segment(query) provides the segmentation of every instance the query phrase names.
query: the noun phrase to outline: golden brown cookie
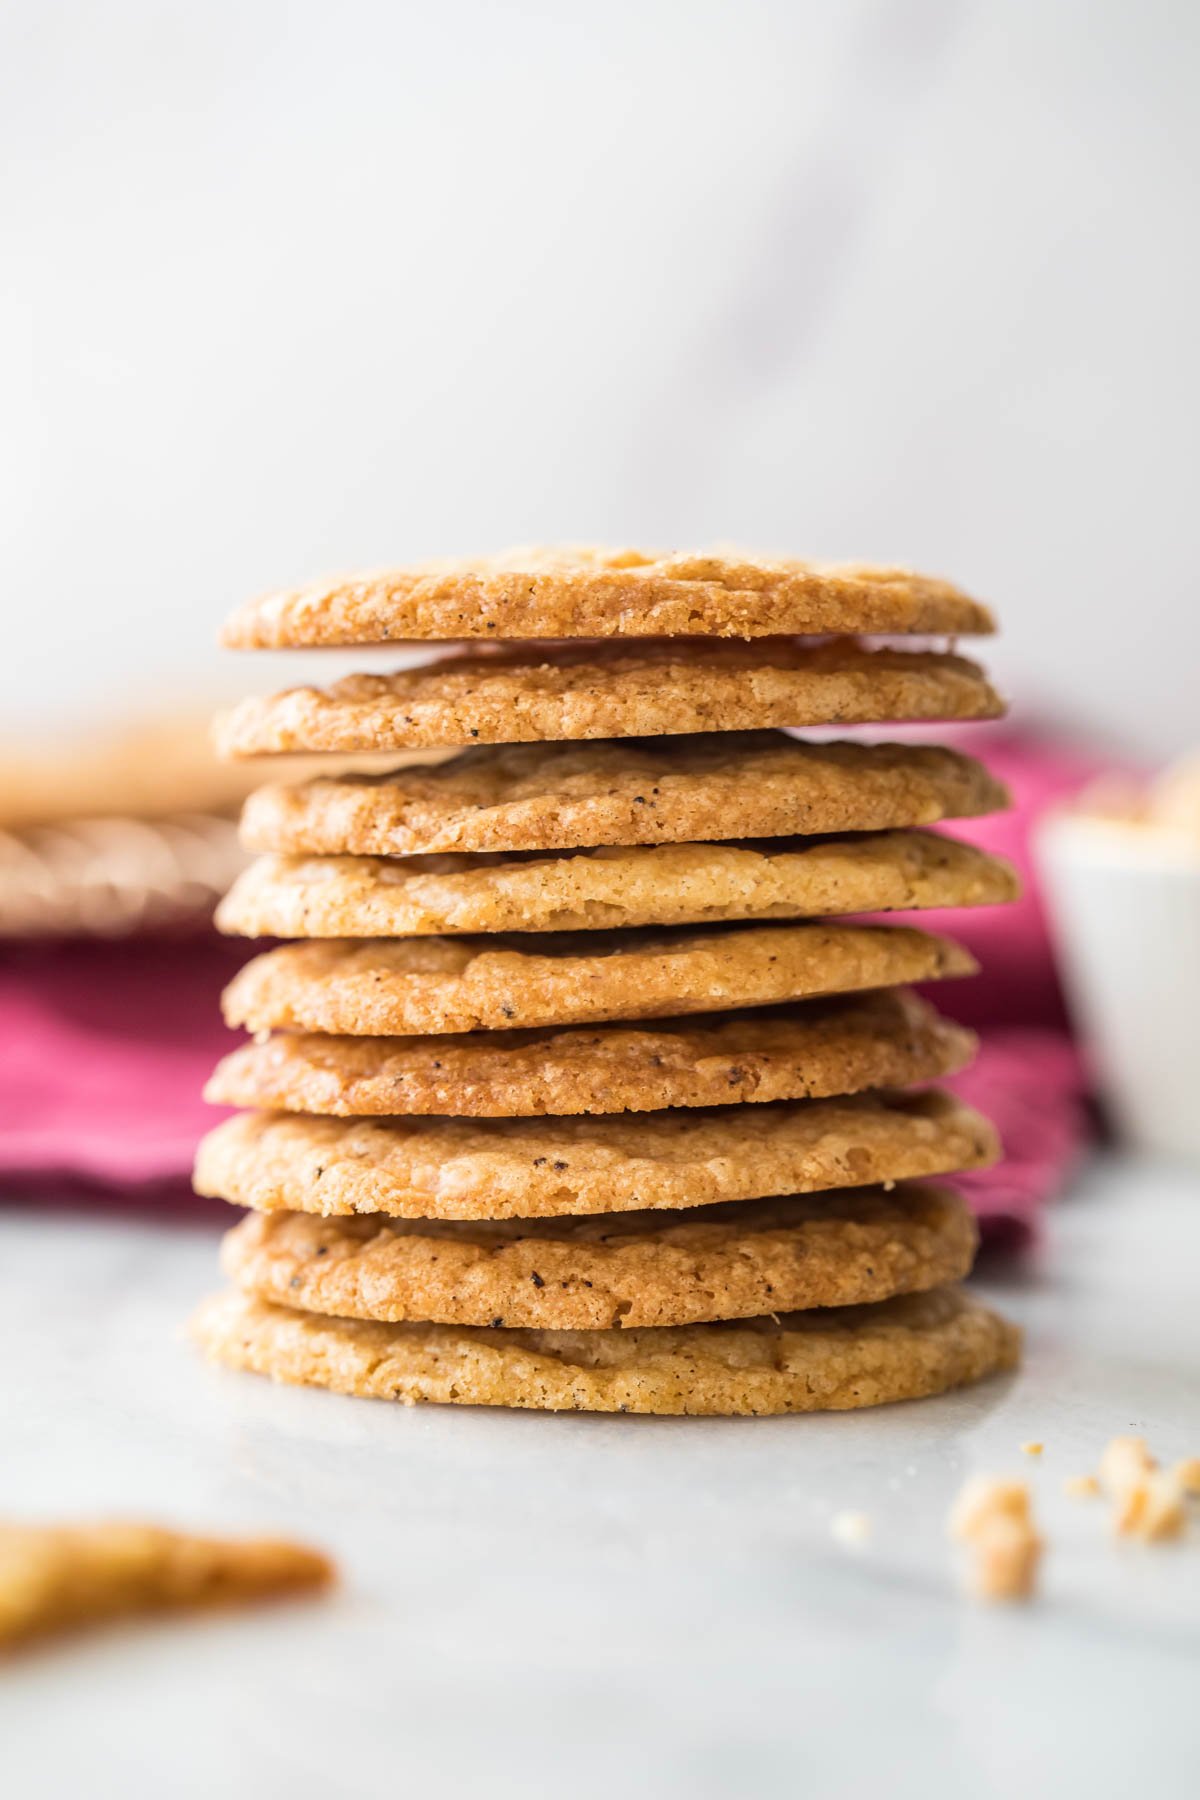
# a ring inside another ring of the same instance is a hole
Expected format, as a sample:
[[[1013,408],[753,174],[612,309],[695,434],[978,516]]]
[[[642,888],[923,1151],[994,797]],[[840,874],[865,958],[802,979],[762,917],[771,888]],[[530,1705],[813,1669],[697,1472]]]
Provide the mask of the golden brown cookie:
[[[376,1218],[325,1219],[299,1213],[249,1214],[224,1238],[222,1266],[236,1286],[260,1299],[310,1312],[357,1318],[551,1330],[657,1327],[881,1300],[959,1279],[969,1271],[978,1235],[972,1215],[960,1197],[946,1189],[904,1184],[887,1193],[879,1188],[756,1200],[689,1211],[492,1224],[387,1221]]]
[[[214,1104],[338,1116],[437,1114],[480,1117],[593,1114],[833,1096],[878,1087],[903,1087],[943,1078],[966,1066],[977,1047],[974,1034],[946,1020],[913,993],[890,991],[866,996],[807,1002],[785,1009],[628,1025],[441,1036],[361,1037],[282,1033],[237,1049],[220,1062],[204,1093]]]
[[[198,1608],[314,1589],[329,1584],[335,1572],[327,1558],[316,1551],[288,1541],[210,1539],[139,1523],[111,1521],[84,1525],[51,1526],[0,1522],[0,1648],[50,1632],[129,1615]]]
[[[308,938],[385,937],[503,932],[548,932],[711,923],[994,904],[1015,899],[1019,887],[1012,866],[973,846],[926,831],[895,831],[836,838],[778,838],[752,842],[600,848],[544,855],[529,853],[393,858],[359,857],[262,857],[242,873],[216,911],[218,928],[236,935]]]
[[[750,838],[912,827],[1004,808],[1010,797],[977,761],[947,748],[899,744],[805,743],[776,731],[659,738],[497,746],[468,750],[441,763],[376,774],[354,774],[263,786],[248,799],[242,818],[242,842],[254,851],[293,854],[411,855],[445,852],[492,852],[705,841],[727,835],[733,820],[739,837]]]
[[[263,1211],[306,1211],[330,1216],[375,1212],[406,1218],[505,1219],[701,1206],[726,1201],[932,1176],[988,1164],[998,1155],[997,1136],[987,1120],[935,1089],[915,1096],[872,1094],[753,1107],[548,1119],[343,1119],[276,1113],[239,1113],[210,1132],[199,1145],[195,1175],[196,1191]]]
[[[366,644],[408,639],[545,638],[700,634],[749,638],[767,633],[982,634],[995,629],[990,612],[948,582],[903,569],[815,563],[734,553],[661,553],[569,546],[514,549],[491,557],[441,560],[351,577],[264,596],[240,608],[225,625],[221,641],[233,648],[274,648]]]
[[[955,655],[863,647],[847,638],[815,643],[786,637],[745,643],[707,639],[561,646],[497,646],[486,652],[454,654],[399,673],[350,675],[324,690],[309,686],[244,701],[218,724],[218,747],[233,757],[301,750],[359,752],[415,747],[623,737],[837,723],[995,718],[1004,707],[977,665]]]
[[[284,1381],[325,1387],[343,1394],[400,1401],[495,1405],[554,1410],[726,1415],[845,1410],[928,1396],[1016,1365],[1020,1352],[1020,1332],[962,1290],[949,1286],[864,1307],[826,1309],[742,1322],[613,1331],[550,1332],[332,1319],[277,1307],[235,1292],[217,1297],[203,1307],[192,1324],[195,1338],[210,1360]]]
[[[241,970],[222,996],[225,1017],[230,1026],[376,1036],[514,1029],[709,1012],[975,974],[978,966],[968,951],[948,939],[904,926],[859,926],[816,923],[687,931],[613,932],[540,936],[300,942],[257,956]]]

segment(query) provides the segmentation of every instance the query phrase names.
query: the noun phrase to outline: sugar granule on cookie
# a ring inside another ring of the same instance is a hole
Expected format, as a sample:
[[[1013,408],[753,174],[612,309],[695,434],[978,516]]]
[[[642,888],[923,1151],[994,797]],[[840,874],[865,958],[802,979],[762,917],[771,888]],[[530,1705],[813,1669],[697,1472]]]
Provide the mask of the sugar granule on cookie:
[[[425,639],[563,638],[658,634],[751,637],[767,632],[965,635],[990,633],[995,627],[990,611],[947,581],[905,569],[853,564],[824,564],[730,550],[673,553],[588,546],[534,546],[483,557],[439,560],[347,577],[263,596],[241,607],[226,623],[221,642],[232,648],[279,648],[366,644]]]
[[[0,1524],[0,1648],[60,1630],[124,1616],[203,1608],[320,1589],[334,1580],[334,1566],[322,1553],[292,1542],[274,1539],[221,1539],[194,1536],[149,1524],[113,1521],[79,1525]]]

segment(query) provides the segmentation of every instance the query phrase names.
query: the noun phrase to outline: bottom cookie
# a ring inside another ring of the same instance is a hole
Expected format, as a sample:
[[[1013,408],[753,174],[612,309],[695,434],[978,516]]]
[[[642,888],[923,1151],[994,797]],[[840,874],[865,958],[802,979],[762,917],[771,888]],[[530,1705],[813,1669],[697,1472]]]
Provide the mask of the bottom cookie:
[[[300,1313],[230,1292],[206,1302],[193,1322],[193,1333],[209,1360],[292,1383],[322,1386],[343,1394],[399,1401],[673,1415],[754,1415],[847,1410],[933,1395],[1017,1364],[1020,1331],[959,1288],[945,1287],[872,1305],[690,1327],[563,1332],[367,1322]]]

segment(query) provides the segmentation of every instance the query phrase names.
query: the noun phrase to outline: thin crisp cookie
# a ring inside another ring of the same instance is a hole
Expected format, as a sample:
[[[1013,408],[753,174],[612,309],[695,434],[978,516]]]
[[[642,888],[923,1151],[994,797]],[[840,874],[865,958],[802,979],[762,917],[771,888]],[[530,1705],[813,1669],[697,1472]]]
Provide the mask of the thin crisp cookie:
[[[673,1214],[653,1213],[487,1224],[354,1218],[328,1219],[299,1213],[249,1214],[224,1238],[223,1268],[236,1287],[260,1299],[314,1313],[392,1322],[411,1321],[553,1330],[622,1329],[665,1326],[877,1301],[958,1280],[970,1270],[978,1235],[972,1215],[960,1197],[946,1189],[903,1184],[888,1192],[878,1188],[747,1201]]]
[[[404,639],[553,638],[698,634],[749,638],[767,633],[985,634],[995,630],[991,613],[949,582],[900,568],[823,564],[729,552],[673,553],[570,546],[514,549],[491,557],[441,560],[350,577],[263,596],[235,611],[222,632],[222,643],[232,648],[280,648],[384,643]]]
[[[124,1616],[208,1607],[317,1589],[333,1581],[334,1567],[322,1553],[292,1542],[272,1539],[236,1540],[200,1537],[142,1523],[108,1521],[56,1526],[0,1522],[0,1649],[49,1633]]]
[[[837,838],[789,838],[744,842],[591,849],[557,854],[511,853],[496,857],[452,854],[432,857],[263,857],[242,872],[216,911],[216,923],[223,932],[251,937],[379,938],[462,933],[586,931],[984,905],[1012,901],[1020,890],[1013,868],[1001,859],[935,832],[896,831]]]
[[[503,1219],[688,1207],[733,1200],[934,1176],[989,1164],[999,1154],[996,1133],[981,1116],[937,1089],[915,1095],[873,1094],[754,1107],[549,1119],[344,1119],[275,1113],[241,1113],[217,1126],[199,1145],[195,1174],[197,1192],[263,1211],[304,1211],[334,1216],[373,1212],[408,1218]]]
[[[916,995],[899,990],[742,1014],[542,1031],[374,1038],[286,1032],[239,1048],[221,1060],[204,1093],[214,1104],[335,1116],[434,1114],[489,1117],[607,1113],[822,1097],[880,1087],[899,1088],[944,1078],[967,1066],[977,1046],[974,1034],[944,1019]]]
[[[508,1406],[532,1409],[706,1415],[751,1415],[846,1410],[929,1396],[1017,1365],[1021,1336],[1016,1328],[959,1288],[946,1287],[862,1307],[802,1312],[741,1322],[640,1330],[550,1332],[330,1319],[277,1307],[235,1292],[204,1305],[193,1323],[193,1335],[209,1360],[287,1382],[325,1387],[340,1393],[396,1401]]]
[[[628,645],[496,646],[488,652],[454,654],[395,674],[351,674],[325,690],[307,686],[243,702],[218,723],[217,744],[224,755],[236,757],[306,750],[355,752],[458,745],[651,736],[787,726],[1000,717],[1005,707],[976,664],[954,654],[865,648],[850,638],[815,643],[803,639],[767,638],[749,644],[698,638],[685,644],[658,639]]]
[[[613,932],[552,936],[325,941],[286,945],[251,960],[227,988],[222,1000],[227,1023],[257,1032],[275,1029],[376,1036],[516,1029],[702,1013],[975,974],[978,966],[968,951],[951,940],[904,926],[864,926],[813,924],[718,928],[707,932]]]
[[[998,810],[1009,804],[1008,792],[975,760],[949,748],[917,745],[802,742],[777,731],[712,733],[696,736],[496,746],[467,750],[441,763],[372,774],[355,773],[264,785],[248,799],[242,815],[242,841],[252,851],[289,854],[418,855],[448,852],[494,852],[705,841],[724,836],[734,820],[740,837],[771,837],[911,827]]]

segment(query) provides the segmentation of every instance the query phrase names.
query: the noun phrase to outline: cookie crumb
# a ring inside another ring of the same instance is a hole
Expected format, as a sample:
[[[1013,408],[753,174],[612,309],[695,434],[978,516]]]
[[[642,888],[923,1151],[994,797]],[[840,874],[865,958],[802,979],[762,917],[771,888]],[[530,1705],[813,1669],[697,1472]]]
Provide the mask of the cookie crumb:
[[[1028,1599],[1034,1592],[1044,1544],[1033,1523],[1028,1486],[1020,1481],[980,1476],[965,1483],[950,1514],[949,1527],[952,1535],[970,1546],[971,1557],[967,1585],[974,1596],[988,1602],[1004,1602]]]
[[[1200,1456],[1192,1456],[1179,1462],[1173,1471],[1175,1478],[1185,1495],[1192,1497],[1200,1497]]]
[[[859,1511],[840,1511],[833,1516],[830,1523],[831,1535],[841,1544],[849,1548],[859,1548],[870,1540],[871,1532],[871,1520],[866,1513]]]
[[[1024,1601],[1033,1595],[1044,1544],[1029,1519],[1023,1521],[1006,1514],[996,1514],[984,1523],[973,1543],[973,1557],[970,1575],[970,1589],[977,1598],[990,1602]]]
[[[1110,1440],[1101,1457],[1099,1467],[1100,1484],[1114,1497],[1119,1497],[1130,1488],[1135,1486],[1158,1466],[1149,1453],[1144,1438],[1133,1436],[1118,1436]]]
[[[1138,1537],[1146,1542],[1164,1541],[1179,1537],[1186,1527],[1186,1485],[1183,1472],[1189,1467],[1183,1463],[1174,1471],[1162,1471],[1141,1437],[1121,1436],[1111,1439],[1100,1461],[1100,1480],[1113,1502],[1112,1526],[1118,1535]]]
[[[972,1541],[987,1518],[1003,1514],[1024,1522],[1030,1518],[1029,1491],[1025,1482],[982,1475],[969,1478],[960,1490],[948,1518],[949,1535],[960,1542]]]
[[[1114,1528],[1120,1535],[1137,1537],[1147,1542],[1170,1540],[1181,1536],[1186,1524],[1185,1495],[1173,1472],[1153,1470],[1127,1488],[1118,1496],[1113,1518]]]
[[[1096,1497],[1100,1491],[1100,1484],[1096,1476],[1092,1474],[1070,1476],[1064,1481],[1063,1490],[1067,1496],[1076,1499],[1084,1499]]]
[[[1020,1447],[1023,1454],[1032,1457],[1040,1457],[1044,1450],[1044,1446],[1043,1442],[1035,1440],[1030,1440],[1022,1443]]]

